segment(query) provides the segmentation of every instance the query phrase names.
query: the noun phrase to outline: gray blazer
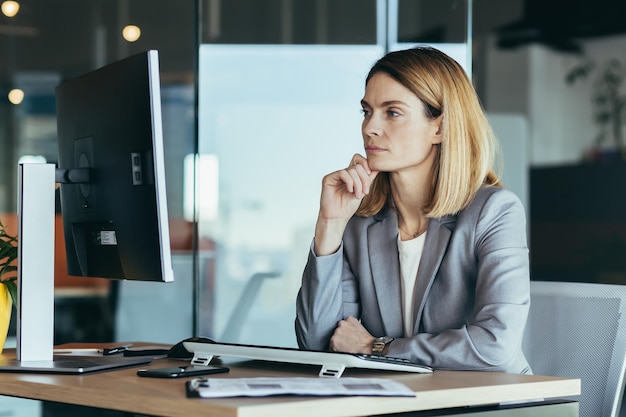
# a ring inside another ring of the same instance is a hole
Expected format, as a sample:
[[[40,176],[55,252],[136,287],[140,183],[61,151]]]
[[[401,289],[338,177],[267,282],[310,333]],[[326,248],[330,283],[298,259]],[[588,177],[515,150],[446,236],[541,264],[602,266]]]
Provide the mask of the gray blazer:
[[[404,337],[401,297],[401,283],[397,241],[397,215],[390,208],[370,218],[353,216],[345,230],[341,247],[336,254],[317,257],[311,249],[298,295],[295,328],[299,346],[304,349],[328,350],[329,341],[339,320],[352,316],[357,318],[373,336],[391,336],[397,338],[389,345],[388,356],[405,358],[440,369],[505,371],[515,373],[532,373],[520,347],[530,303],[529,282],[529,265],[525,214],[521,201],[511,192],[497,187],[482,187],[470,205],[457,215],[430,220],[414,293],[415,327],[412,337]]]

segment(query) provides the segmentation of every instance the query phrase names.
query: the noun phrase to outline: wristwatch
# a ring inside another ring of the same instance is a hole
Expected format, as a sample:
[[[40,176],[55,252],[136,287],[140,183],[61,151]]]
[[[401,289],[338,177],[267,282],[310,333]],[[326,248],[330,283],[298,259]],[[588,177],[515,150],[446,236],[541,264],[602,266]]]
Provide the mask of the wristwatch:
[[[392,337],[387,336],[383,336],[381,337],[377,337],[374,342],[372,346],[372,354],[376,356],[383,356],[383,353],[386,346],[394,340],[394,338]]]

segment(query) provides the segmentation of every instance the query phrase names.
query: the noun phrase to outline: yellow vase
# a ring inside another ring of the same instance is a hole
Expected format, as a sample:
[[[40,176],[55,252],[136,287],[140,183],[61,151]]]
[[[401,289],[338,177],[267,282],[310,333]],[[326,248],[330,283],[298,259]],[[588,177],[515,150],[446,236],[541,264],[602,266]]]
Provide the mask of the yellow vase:
[[[1,354],[5,344],[8,332],[12,310],[12,299],[8,290],[6,286],[0,283],[0,354]]]

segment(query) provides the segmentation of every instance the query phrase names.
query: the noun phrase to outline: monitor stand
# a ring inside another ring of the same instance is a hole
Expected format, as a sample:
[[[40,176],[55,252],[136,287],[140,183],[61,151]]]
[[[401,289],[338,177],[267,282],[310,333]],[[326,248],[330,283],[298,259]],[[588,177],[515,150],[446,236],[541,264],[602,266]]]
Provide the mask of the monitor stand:
[[[18,170],[18,280],[17,339],[16,360],[7,360],[0,362],[0,372],[84,373],[137,365],[151,362],[152,357],[126,358],[94,356],[84,357],[65,355],[53,356],[54,330],[54,254],[55,182],[55,164],[20,164]]]

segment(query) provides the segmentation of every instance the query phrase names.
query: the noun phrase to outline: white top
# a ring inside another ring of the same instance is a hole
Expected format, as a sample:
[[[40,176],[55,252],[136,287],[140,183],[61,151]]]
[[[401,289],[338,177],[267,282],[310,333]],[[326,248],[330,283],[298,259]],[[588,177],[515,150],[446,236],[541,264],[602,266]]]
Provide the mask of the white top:
[[[417,280],[418,270],[425,242],[426,232],[421,235],[411,240],[402,241],[398,233],[398,245],[401,279],[402,307],[404,319],[404,329],[406,338],[412,336],[414,326],[413,319],[414,305],[413,301],[415,284]]]

